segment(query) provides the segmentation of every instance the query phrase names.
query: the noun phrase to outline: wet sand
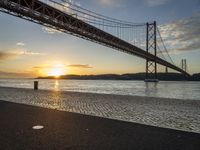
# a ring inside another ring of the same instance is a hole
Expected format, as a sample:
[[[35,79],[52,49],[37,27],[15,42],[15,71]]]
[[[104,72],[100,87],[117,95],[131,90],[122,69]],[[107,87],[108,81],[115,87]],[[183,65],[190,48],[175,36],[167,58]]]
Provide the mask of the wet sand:
[[[156,127],[133,123],[126,122],[103,118],[90,116],[44,108],[2,101],[0,101],[0,149],[5,150],[42,150],[46,149],[51,150],[102,150],[174,150],[200,150],[200,134]],[[33,130],[32,127],[36,125],[42,125],[45,127],[40,130]]]

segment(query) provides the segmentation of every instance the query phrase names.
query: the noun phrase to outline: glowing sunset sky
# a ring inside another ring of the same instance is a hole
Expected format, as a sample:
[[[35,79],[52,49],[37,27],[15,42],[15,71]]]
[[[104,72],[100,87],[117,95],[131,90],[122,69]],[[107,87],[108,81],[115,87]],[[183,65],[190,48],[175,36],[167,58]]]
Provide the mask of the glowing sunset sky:
[[[145,71],[145,60],[140,58],[105,47],[67,34],[53,31],[28,21],[15,17],[0,12],[0,77],[32,77],[63,74],[95,74],[118,73],[116,74],[143,72]],[[176,64],[180,64],[181,59],[183,58],[187,59],[190,74],[191,73],[200,72],[200,25],[200,0],[116,0],[75,0],[74,2],[85,8],[110,17],[133,22],[144,22],[156,20],[158,24],[161,28],[162,34],[166,41],[170,45],[171,55]],[[162,67],[161,71],[165,69]]]

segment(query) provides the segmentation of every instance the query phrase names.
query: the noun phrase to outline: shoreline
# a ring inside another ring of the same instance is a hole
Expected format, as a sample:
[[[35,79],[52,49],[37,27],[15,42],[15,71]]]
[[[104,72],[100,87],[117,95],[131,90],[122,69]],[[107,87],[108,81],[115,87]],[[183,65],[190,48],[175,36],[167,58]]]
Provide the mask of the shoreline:
[[[0,87],[0,99],[6,101],[25,104],[53,109],[87,115],[90,116],[95,116],[112,119],[143,124],[160,127],[192,132],[200,133],[200,101],[196,100],[182,100],[162,98],[155,98],[135,96],[116,95],[106,94],[84,93],[78,92],[60,91],[40,90],[36,91],[29,89]]]
[[[85,80],[96,80],[100,79],[111,80],[142,80],[144,81],[146,77],[146,73],[142,72],[138,73],[133,73],[115,74],[99,74],[93,75],[95,74],[85,75],[78,75],[74,74],[62,75],[59,77],[62,79],[75,79],[80,80],[78,79]],[[191,75],[187,76],[184,75],[179,73],[172,73],[159,72],[157,75],[158,80],[169,81],[200,81],[200,73],[195,73]],[[37,77],[37,79],[55,79],[55,77],[53,76],[47,76],[43,77]]]
[[[188,101],[193,102],[191,101],[197,102],[198,100],[200,104],[200,100],[196,99],[182,99],[174,98],[158,97],[145,96],[133,95],[117,94],[103,93],[87,92],[72,91],[68,90],[64,91],[66,90],[61,90],[45,89],[38,89],[38,91],[54,92],[70,93],[85,94],[103,95],[118,96],[133,97],[138,98],[151,99],[149,100],[155,99],[161,101],[169,100],[173,101],[177,101],[176,102],[178,101],[176,100],[186,102]],[[28,88],[14,87],[10,87],[0,86],[0,88],[7,88],[14,89],[29,90],[34,91],[34,89],[32,88]],[[172,82],[174,81],[170,81],[168,82]],[[193,82],[192,80],[191,82]]]

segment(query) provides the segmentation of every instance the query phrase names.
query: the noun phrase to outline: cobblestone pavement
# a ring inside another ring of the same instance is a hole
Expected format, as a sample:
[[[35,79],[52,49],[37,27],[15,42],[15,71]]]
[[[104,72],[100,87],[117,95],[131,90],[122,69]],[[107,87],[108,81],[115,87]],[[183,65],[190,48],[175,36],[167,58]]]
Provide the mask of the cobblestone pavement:
[[[41,90],[35,91],[30,89],[26,89],[8,88],[0,87],[0,100],[26,104],[33,105],[72,112],[102,117],[144,124],[162,127],[194,132],[200,133],[200,101],[196,100],[178,100],[174,99],[154,98],[145,97],[114,95],[99,94],[71,92],[57,91],[49,91]]]

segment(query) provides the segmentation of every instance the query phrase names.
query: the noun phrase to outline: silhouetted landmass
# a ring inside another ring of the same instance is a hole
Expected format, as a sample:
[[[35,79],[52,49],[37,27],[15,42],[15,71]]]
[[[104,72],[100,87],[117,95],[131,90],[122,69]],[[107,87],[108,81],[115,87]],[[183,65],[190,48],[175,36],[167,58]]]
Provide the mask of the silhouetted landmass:
[[[144,73],[137,73],[133,74],[124,74],[120,75],[116,74],[109,74],[91,75],[64,75],[59,77],[59,79],[68,79],[85,80],[145,80],[146,74]],[[184,80],[193,81],[200,81],[200,73],[196,74],[191,75],[193,76],[188,77],[182,74],[178,73],[158,73],[158,78],[159,80],[168,81],[186,81]],[[51,76],[47,76],[49,77],[39,77],[36,79],[55,79],[55,77]]]

